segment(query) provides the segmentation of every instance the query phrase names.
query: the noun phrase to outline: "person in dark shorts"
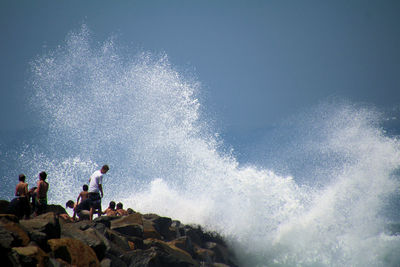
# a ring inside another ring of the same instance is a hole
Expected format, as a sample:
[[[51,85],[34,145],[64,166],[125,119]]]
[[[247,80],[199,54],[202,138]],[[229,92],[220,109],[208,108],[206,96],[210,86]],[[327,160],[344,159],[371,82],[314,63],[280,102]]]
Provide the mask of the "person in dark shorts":
[[[43,171],[39,174],[39,180],[37,184],[37,188],[36,193],[37,191],[35,207],[36,206],[35,216],[41,214],[45,212],[47,208],[47,194],[49,186],[49,185],[45,180],[47,177],[47,173]]]
[[[25,214],[25,219],[28,219],[30,215],[31,209],[30,210],[29,196],[28,185],[25,181],[26,178],[24,174],[20,174],[19,177],[19,182],[16,187],[15,192],[16,199],[11,206],[12,208],[14,204],[14,213],[18,218],[22,218]]]
[[[94,219],[93,218],[93,213],[97,213],[100,218],[101,214],[101,199],[103,196],[103,192],[102,183],[103,175],[107,173],[109,169],[108,165],[103,165],[101,169],[96,171],[90,176],[89,183],[89,198],[91,203],[90,214],[90,220]]]

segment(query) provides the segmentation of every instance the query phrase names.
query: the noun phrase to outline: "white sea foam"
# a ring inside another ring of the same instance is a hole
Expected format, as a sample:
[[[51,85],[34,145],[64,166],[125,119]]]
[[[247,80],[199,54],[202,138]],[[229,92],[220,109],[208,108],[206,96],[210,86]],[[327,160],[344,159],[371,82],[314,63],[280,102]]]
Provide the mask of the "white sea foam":
[[[273,170],[252,166],[243,166],[230,154],[222,151],[221,144],[207,124],[207,118],[201,114],[198,98],[201,88],[199,83],[183,76],[175,70],[164,54],[139,53],[134,57],[123,55],[112,39],[99,46],[91,45],[88,30],[84,25],[80,32],[69,34],[64,45],[32,62],[33,104],[42,111],[43,125],[49,131],[44,148],[28,149],[21,158],[23,164],[38,168],[35,164],[40,161],[40,169],[48,170],[51,189],[49,194],[50,202],[62,203],[77,196],[81,187],[95,168],[106,162],[111,168],[104,181],[105,196],[103,206],[110,200],[123,201],[125,206],[143,212],[153,212],[180,220],[184,223],[199,223],[226,236],[236,250],[241,264],[245,266],[397,266],[400,260],[395,252],[400,249],[400,238],[384,234],[385,217],[381,213],[385,198],[397,190],[398,182],[391,174],[400,165],[399,142],[395,139],[384,136],[381,130],[370,122],[377,119],[375,112],[349,105],[329,106],[329,117],[310,122],[320,135],[317,142],[312,142],[314,133],[310,133],[309,143],[292,149],[308,146],[326,155],[334,154],[341,163],[330,172],[330,178],[317,186],[296,181],[296,177],[277,175]],[[327,115],[323,113],[315,114],[316,118]],[[320,179],[310,175],[309,181]]]

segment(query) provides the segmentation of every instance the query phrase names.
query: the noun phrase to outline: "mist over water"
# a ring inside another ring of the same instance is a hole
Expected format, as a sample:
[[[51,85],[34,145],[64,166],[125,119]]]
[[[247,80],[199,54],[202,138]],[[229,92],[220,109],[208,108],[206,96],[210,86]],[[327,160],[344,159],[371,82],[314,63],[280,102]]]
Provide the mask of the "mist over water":
[[[255,161],[254,165],[242,166],[233,155],[225,152],[222,140],[216,138],[206,116],[202,115],[198,99],[202,88],[198,81],[185,77],[172,66],[166,55],[140,52],[134,56],[125,56],[112,38],[102,44],[91,44],[89,31],[84,25],[80,31],[68,34],[65,44],[35,59],[32,63],[32,106],[41,112],[43,135],[18,155],[21,164],[35,171],[46,170],[49,175],[49,202],[61,204],[76,197],[92,172],[106,162],[111,168],[105,177],[103,207],[111,200],[122,201],[125,205],[143,213],[153,212],[189,223],[198,223],[223,234],[235,248],[242,266],[395,266],[399,264],[400,237],[384,235],[384,227],[389,219],[384,213],[386,200],[399,189],[399,181],[393,174],[400,165],[400,148],[398,139],[385,136],[380,126],[381,115],[370,108],[340,103],[322,104],[312,111],[287,122],[290,126],[271,142],[269,147],[258,146],[254,154],[270,158]],[[268,166],[285,166],[285,171],[264,168],[261,162],[269,162]],[[264,148],[266,153],[259,152]]]

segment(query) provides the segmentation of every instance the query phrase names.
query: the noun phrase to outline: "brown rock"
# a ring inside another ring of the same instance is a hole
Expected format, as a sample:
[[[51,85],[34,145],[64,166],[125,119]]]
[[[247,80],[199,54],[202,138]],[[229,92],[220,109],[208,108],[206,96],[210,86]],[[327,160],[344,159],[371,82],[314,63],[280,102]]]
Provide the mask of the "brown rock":
[[[161,235],[155,228],[153,222],[147,220],[143,220],[143,238],[152,238],[161,239]]]
[[[93,249],[79,240],[68,238],[62,238],[58,239],[52,239],[48,240],[49,245],[51,249],[51,255],[55,258],[59,258],[68,263],[73,265],[80,266],[89,266],[91,267],[100,266],[100,264]]]
[[[61,234],[63,238],[71,238],[79,240],[93,249],[97,256],[100,261],[105,257],[106,245],[102,239],[103,235],[96,230],[92,228],[88,228],[84,227],[88,222],[78,222],[80,223],[66,224],[63,226]],[[85,229],[84,231],[80,229]]]
[[[13,243],[17,246],[27,246],[30,241],[30,239],[27,233],[26,232],[19,224],[12,221],[7,222],[5,223],[4,221],[0,221],[0,227],[4,228],[7,231],[11,233],[14,238],[14,242]]]
[[[194,255],[194,248],[192,243],[189,237],[185,236],[184,236],[168,242],[169,245],[172,246],[176,247],[185,251],[191,255]]]
[[[140,213],[134,213],[134,214],[123,216],[117,219],[111,221],[111,229],[128,236],[135,236],[142,237],[143,235],[143,222],[142,217]]]
[[[18,223],[19,221],[18,217],[12,214],[0,214],[0,222],[2,222],[6,223],[11,221],[12,222]]]
[[[11,251],[10,259],[12,262],[14,266],[36,266],[43,267],[48,266],[49,261],[49,257],[48,256],[43,250],[36,246],[28,246],[24,247],[18,247],[12,248],[12,253]]]
[[[163,241],[155,239],[145,239],[144,243],[146,247],[158,248],[158,256],[160,260],[163,264],[171,264],[171,266],[198,266],[199,264],[192,258],[190,254],[183,250],[167,243]]]

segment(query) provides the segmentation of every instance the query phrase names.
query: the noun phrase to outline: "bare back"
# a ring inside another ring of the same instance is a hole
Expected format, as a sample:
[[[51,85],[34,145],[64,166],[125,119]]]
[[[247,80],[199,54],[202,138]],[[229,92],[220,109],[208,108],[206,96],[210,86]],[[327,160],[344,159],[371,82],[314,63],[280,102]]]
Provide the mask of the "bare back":
[[[80,194],[81,201],[83,201],[87,199],[88,199],[89,195],[88,191],[82,191]]]
[[[22,196],[24,197],[28,195],[28,184],[24,182],[19,182],[16,187],[15,194],[15,196]]]
[[[47,197],[48,185],[49,187],[48,183],[42,180],[39,180],[37,184],[37,194],[38,198],[45,198]]]

